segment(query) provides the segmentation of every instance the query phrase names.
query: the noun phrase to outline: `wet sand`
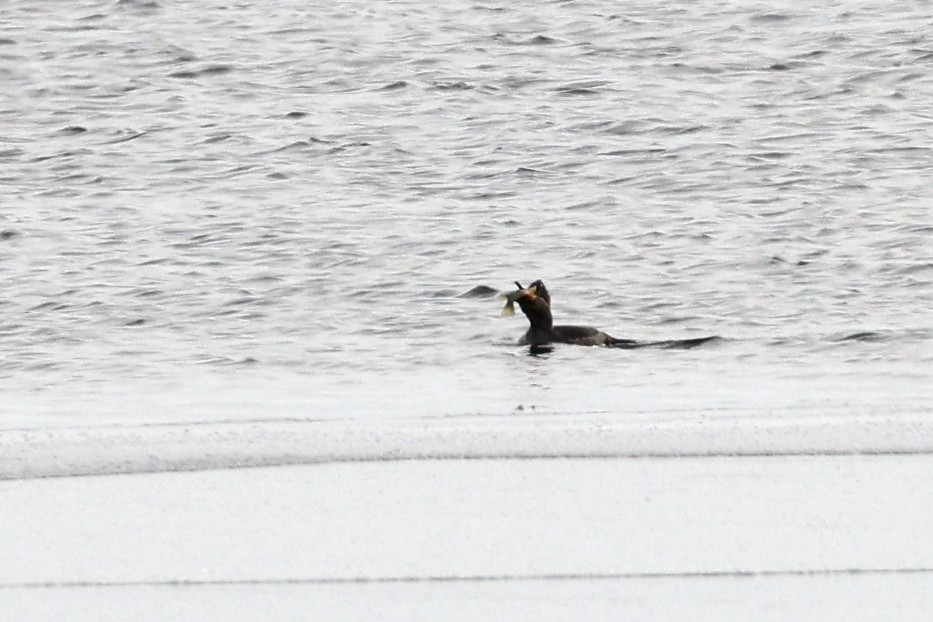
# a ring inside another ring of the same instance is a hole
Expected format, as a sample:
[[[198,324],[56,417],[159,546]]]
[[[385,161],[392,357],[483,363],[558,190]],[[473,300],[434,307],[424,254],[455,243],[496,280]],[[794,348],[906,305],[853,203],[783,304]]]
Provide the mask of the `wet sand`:
[[[760,619],[921,619],[933,594],[933,457],[923,453],[890,455],[483,459],[365,461],[259,468],[9,480],[0,482],[0,556],[0,606],[14,619],[256,620],[351,619],[721,619],[726,616]]]

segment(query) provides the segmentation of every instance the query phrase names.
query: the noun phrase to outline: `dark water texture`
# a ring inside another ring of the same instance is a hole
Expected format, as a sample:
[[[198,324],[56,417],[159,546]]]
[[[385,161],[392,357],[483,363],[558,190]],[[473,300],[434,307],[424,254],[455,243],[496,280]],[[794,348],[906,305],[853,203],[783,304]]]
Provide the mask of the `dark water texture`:
[[[830,388],[872,386],[879,409],[926,409],[933,351],[933,221],[931,217],[933,62],[930,7],[922,3],[871,4],[538,2],[533,4],[366,2],[183,3],[119,1],[0,4],[0,369],[5,417],[61,414],[64,420],[109,412],[129,420],[190,415],[210,416],[509,411],[519,405],[569,412],[637,402],[645,409],[756,403],[761,391],[728,389],[754,382],[786,408],[789,392],[817,409]],[[721,335],[722,341],[688,352],[610,352],[564,348],[534,359],[512,345],[525,329],[524,319],[501,320],[497,300],[459,295],[479,285],[494,291],[539,278],[551,288],[557,322],[595,325],[617,337],[649,340]]]

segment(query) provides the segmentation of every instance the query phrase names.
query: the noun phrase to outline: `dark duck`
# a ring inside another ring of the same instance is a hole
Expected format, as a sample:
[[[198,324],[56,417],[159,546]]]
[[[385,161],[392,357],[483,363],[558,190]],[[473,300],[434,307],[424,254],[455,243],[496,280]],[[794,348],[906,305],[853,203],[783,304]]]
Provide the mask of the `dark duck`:
[[[691,348],[716,338],[706,337],[694,339],[647,342],[615,338],[593,327],[572,325],[554,325],[550,304],[551,300],[549,292],[541,280],[537,280],[526,289],[517,282],[518,290],[501,295],[507,302],[502,314],[509,315],[515,314],[513,304],[517,303],[529,321],[530,327],[519,341],[519,345],[528,345],[535,349],[557,343],[591,346],[604,346],[618,348],[636,348],[649,346],[679,348]]]

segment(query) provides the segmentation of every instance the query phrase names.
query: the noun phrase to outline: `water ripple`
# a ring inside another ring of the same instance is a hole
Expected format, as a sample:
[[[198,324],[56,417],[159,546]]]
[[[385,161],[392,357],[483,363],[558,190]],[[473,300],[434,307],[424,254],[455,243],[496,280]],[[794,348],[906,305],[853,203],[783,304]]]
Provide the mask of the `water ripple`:
[[[905,4],[880,12],[846,9],[640,4],[621,12],[609,2],[492,6],[458,2],[430,9],[405,3],[316,7],[241,3],[233,13],[143,0],[121,0],[93,9],[40,3],[0,5],[0,20],[12,27],[0,39],[8,96],[1,105],[0,176],[6,208],[0,216],[3,369],[26,388],[58,387],[76,394],[123,376],[144,380],[190,369],[246,367],[253,373],[368,377],[377,370],[433,373],[491,363],[524,327],[499,321],[498,304],[479,295],[507,288],[514,279],[545,278],[562,317],[643,338],[675,338],[681,330],[726,335],[732,340],[704,354],[738,375],[738,359],[768,362],[776,376],[827,363],[847,370],[860,357],[922,363],[929,360],[931,291],[929,186],[932,81],[927,68],[933,53],[914,33],[923,9]],[[696,359],[610,359],[594,370],[572,357],[580,382],[608,386],[643,373],[680,376]],[[525,388],[524,361],[488,380]]]

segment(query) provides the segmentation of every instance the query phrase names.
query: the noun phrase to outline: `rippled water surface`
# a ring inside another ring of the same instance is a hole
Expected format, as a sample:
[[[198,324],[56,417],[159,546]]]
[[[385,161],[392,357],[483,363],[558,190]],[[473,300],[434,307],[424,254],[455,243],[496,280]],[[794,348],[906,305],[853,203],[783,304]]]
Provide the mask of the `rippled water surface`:
[[[930,6],[916,2],[757,3],[477,2],[186,3],[110,0],[103,2],[10,2],[0,5],[0,373],[3,426],[114,416],[124,421],[215,418],[598,411],[768,407],[930,411],[933,352],[933,146],[933,48]],[[592,324],[618,337],[658,339],[720,334],[719,342],[685,352],[561,347],[539,358],[514,345],[526,321],[500,318],[498,299],[460,295],[481,284],[499,290],[538,278],[548,282],[558,322]]]

